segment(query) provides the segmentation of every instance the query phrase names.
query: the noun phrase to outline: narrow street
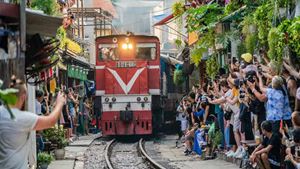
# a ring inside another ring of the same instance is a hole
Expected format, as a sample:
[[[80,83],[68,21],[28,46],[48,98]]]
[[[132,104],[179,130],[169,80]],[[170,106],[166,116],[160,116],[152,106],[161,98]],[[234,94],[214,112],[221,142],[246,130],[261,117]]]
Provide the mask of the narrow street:
[[[300,163],[300,0],[0,0],[0,169],[209,169],[299,169]]]

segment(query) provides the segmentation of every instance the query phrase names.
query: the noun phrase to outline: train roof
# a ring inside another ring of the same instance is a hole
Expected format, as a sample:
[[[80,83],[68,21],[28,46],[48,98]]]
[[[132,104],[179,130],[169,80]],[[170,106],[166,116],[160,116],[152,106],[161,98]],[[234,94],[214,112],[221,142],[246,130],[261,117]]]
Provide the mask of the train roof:
[[[111,38],[118,37],[129,37],[142,38],[153,39],[157,39],[159,42],[159,38],[157,36],[143,35],[129,35],[129,36],[125,34],[120,34],[116,35],[110,35],[97,37],[96,40],[101,39]]]

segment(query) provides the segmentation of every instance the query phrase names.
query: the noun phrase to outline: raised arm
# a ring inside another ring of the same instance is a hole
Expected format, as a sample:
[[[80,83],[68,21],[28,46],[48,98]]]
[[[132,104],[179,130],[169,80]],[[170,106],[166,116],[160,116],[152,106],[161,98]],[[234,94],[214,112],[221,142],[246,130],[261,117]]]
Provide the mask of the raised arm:
[[[60,91],[57,96],[56,104],[53,110],[50,114],[51,115],[45,116],[39,116],[35,127],[34,130],[41,130],[49,128],[55,125],[61,114],[62,109],[66,101],[66,99],[64,95]]]
[[[283,65],[285,68],[290,74],[291,75],[297,78],[298,79],[300,79],[300,75],[299,72],[297,72],[294,68],[287,64],[288,63],[283,62]]]
[[[267,99],[266,95],[264,94],[266,91],[262,93],[258,92],[255,88],[255,83],[250,83],[252,82],[247,81],[247,85],[248,85],[252,92],[255,96],[260,102],[265,102]]]

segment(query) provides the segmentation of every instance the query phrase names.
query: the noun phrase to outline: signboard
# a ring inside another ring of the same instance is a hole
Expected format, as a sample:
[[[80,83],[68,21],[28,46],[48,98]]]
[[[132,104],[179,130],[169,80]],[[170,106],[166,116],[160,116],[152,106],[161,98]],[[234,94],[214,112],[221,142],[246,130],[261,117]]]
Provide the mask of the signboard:
[[[136,67],[136,62],[132,61],[120,61],[116,62],[116,67],[121,68],[122,68]]]

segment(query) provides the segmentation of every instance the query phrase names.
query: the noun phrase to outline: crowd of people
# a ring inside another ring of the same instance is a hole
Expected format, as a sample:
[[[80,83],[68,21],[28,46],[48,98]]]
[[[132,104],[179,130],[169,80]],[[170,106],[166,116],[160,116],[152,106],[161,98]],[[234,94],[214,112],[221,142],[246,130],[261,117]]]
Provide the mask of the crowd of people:
[[[60,117],[58,121],[58,125],[63,125],[65,129],[67,129],[66,137],[72,142],[72,139],[79,135],[88,135],[89,133],[90,122],[92,114],[92,98],[88,98],[85,96],[79,94],[79,90],[83,90],[80,86],[76,88],[68,88],[67,90],[63,90],[66,96],[66,103],[63,108]],[[52,101],[52,94],[49,94],[46,88],[43,90],[36,90],[36,114],[40,116],[47,116],[51,112],[55,102]],[[62,85],[62,89],[66,89],[66,87]],[[38,138],[41,136],[38,134]]]
[[[186,147],[185,154],[188,155],[193,154],[193,151],[200,155],[205,154],[206,157],[214,157],[216,151],[223,151],[227,157],[238,158],[243,159],[248,154],[252,167],[259,166],[260,169],[274,169],[284,167],[290,169],[295,168],[300,169],[300,98],[299,73],[289,65],[288,60],[284,60],[283,66],[279,65],[274,62],[268,62],[265,58],[265,65],[257,62],[257,58],[248,53],[241,56],[241,60],[233,58],[230,62],[228,71],[221,69],[215,79],[210,79],[200,85],[194,85],[191,91],[180,100],[178,105],[176,118],[179,137]],[[254,151],[250,152],[246,152],[244,143],[255,140],[257,146]]]

